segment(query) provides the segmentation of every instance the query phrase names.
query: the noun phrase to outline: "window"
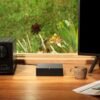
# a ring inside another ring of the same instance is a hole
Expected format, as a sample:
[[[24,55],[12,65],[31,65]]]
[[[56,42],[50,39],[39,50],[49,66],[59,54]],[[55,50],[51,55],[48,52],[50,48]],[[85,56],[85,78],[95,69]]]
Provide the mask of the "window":
[[[16,48],[18,53],[68,53],[77,52],[77,42],[78,18],[78,0],[4,0],[0,0],[0,37],[11,36],[15,38],[16,38]]]

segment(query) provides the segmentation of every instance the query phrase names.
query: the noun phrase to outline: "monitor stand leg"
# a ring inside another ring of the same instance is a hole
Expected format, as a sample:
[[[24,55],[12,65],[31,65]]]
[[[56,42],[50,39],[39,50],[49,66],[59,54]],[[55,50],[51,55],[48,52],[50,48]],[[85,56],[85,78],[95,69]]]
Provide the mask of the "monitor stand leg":
[[[99,70],[100,68],[100,57],[99,59]]]
[[[99,69],[100,67],[100,57],[98,56],[97,55],[91,66],[89,70],[89,73],[92,73],[95,66],[98,62],[99,60]]]

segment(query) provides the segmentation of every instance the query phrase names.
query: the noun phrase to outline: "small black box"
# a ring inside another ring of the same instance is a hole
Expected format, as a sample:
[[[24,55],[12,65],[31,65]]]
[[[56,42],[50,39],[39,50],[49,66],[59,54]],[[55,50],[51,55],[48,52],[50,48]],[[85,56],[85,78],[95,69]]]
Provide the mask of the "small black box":
[[[0,74],[14,74],[14,73],[16,66],[15,61],[16,57],[15,59],[15,53],[14,55],[15,51],[15,40],[12,38],[1,38],[0,41]]]
[[[38,64],[36,68],[36,75],[39,76],[63,76],[63,68],[62,64]]]

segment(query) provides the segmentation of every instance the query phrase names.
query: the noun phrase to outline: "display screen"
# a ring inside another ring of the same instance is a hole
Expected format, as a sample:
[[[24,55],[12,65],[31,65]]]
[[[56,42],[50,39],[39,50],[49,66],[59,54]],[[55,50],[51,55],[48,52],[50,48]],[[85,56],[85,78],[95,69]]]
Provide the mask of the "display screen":
[[[94,0],[80,0],[80,5],[79,20],[80,18],[79,25],[79,34],[78,49],[78,54],[81,55],[100,55],[100,24],[99,26],[100,22],[100,18],[99,9],[100,8],[98,0],[92,1]]]

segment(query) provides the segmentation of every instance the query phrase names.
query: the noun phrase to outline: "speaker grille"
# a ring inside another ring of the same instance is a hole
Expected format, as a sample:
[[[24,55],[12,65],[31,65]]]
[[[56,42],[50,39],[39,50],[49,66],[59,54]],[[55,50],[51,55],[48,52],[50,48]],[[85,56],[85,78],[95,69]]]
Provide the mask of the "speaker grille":
[[[13,54],[14,54],[15,50],[14,52],[15,48],[14,50],[15,46],[15,40],[12,38],[3,38],[1,39],[0,40],[0,74],[13,74],[15,70],[15,66],[16,68],[15,63],[15,59],[16,59]]]

